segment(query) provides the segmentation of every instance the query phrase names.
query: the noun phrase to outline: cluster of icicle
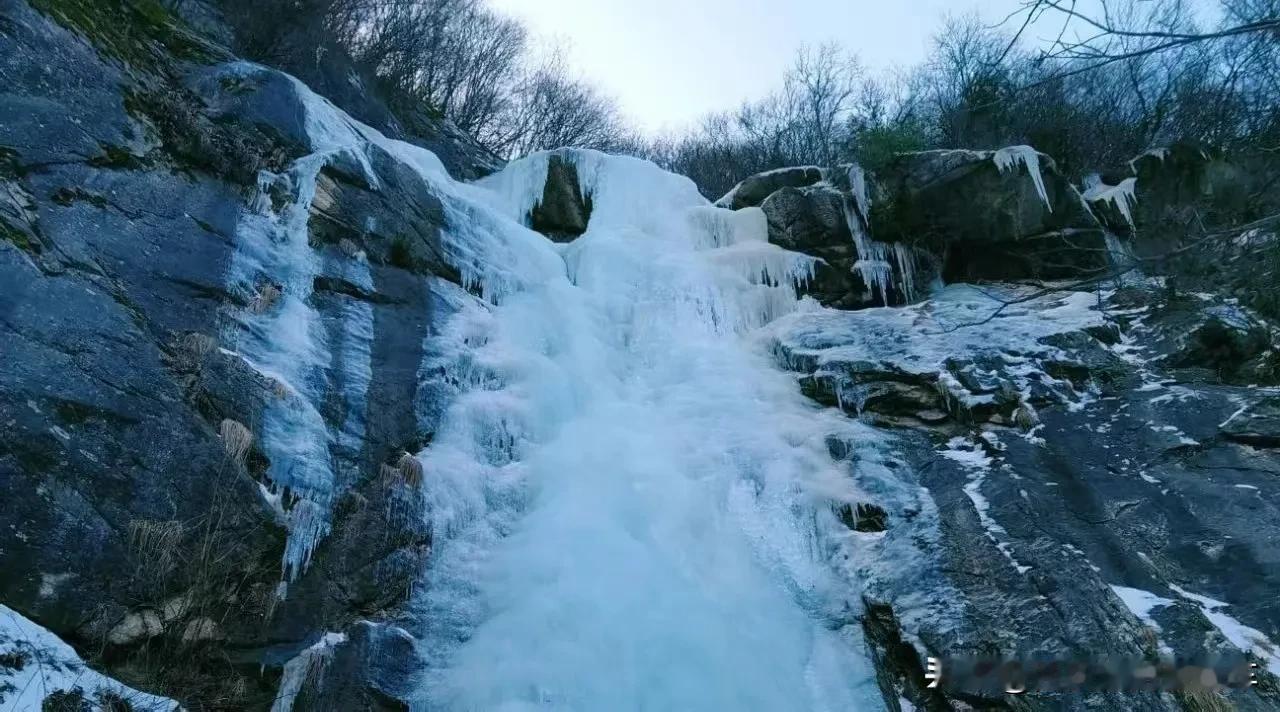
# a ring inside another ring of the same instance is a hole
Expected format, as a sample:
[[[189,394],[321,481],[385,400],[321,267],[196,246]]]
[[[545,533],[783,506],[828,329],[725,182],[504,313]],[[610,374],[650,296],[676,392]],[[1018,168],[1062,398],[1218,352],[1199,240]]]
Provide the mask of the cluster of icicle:
[[[1131,229],[1134,225],[1132,210],[1137,201],[1136,194],[1136,177],[1127,177],[1114,186],[1108,185],[1102,181],[1101,177],[1095,174],[1085,178],[1085,191],[1081,196],[1089,203],[1103,203],[1112,206],[1124,219]]]
[[[872,297],[876,297],[884,306],[890,304],[891,290],[896,289],[908,303],[917,297],[916,271],[918,255],[909,245],[900,242],[886,243],[873,240],[869,234],[870,199],[867,188],[865,173],[861,167],[855,164],[848,169],[848,180],[852,199],[844,203],[845,218],[854,243],[858,258],[853,267],[869,290]]]

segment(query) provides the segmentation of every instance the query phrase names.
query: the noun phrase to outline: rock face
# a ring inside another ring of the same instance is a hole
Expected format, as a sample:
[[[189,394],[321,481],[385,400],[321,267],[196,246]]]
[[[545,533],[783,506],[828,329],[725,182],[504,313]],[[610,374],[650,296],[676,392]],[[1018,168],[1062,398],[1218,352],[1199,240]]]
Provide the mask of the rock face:
[[[1280,398],[1271,395],[1246,404],[1220,425],[1219,429],[1224,437],[1233,441],[1255,446],[1275,448],[1280,446]]]
[[[754,175],[745,179],[717,201],[716,205],[733,210],[749,207],[759,206],[772,194],[784,188],[800,188],[813,185],[823,180],[823,170],[815,166],[801,166],[782,168]]]
[[[861,553],[850,565],[869,583],[862,624],[876,660],[887,699],[905,698],[918,709],[958,709],[1007,704],[1003,689],[955,686],[940,692],[920,686],[926,656],[948,659],[966,656],[1153,659],[1163,650],[1232,656],[1250,648],[1261,668],[1280,669],[1272,643],[1280,629],[1280,608],[1274,596],[1280,572],[1275,554],[1277,475],[1274,390],[1224,384],[1206,369],[1174,368],[1188,342],[1185,323],[1211,323],[1222,309],[1240,310],[1219,301],[1166,300],[1158,291],[1118,291],[1097,311],[1093,294],[1064,293],[1031,299],[1011,313],[994,300],[959,284],[920,304],[900,309],[795,314],[777,325],[775,349],[783,364],[799,371],[801,388],[816,400],[892,431],[895,453],[886,463],[850,462],[851,476],[885,513],[883,534],[859,534]],[[1134,695],[1065,698],[1031,694],[1019,696],[1017,709],[1183,709],[1189,697]],[[1270,677],[1252,692],[1238,691],[1226,697],[1235,709],[1272,709],[1280,692]]]
[[[366,166],[343,154],[308,163],[305,98],[295,81],[274,71],[244,65],[169,18],[142,25],[129,4],[103,4],[88,14],[65,14],[59,4],[7,1],[0,3],[0,74],[8,90],[0,106],[0,252],[3,373],[0,377],[0,485],[6,493],[0,512],[0,599],[104,664],[126,683],[186,702],[219,699],[232,708],[269,708],[287,664],[323,633],[394,615],[429,551],[428,521],[404,457],[431,437],[417,406],[424,335],[468,297],[440,255],[441,204],[411,169],[376,150]],[[332,480],[322,487],[283,486],[273,458],[280,412],[312,413]],[[306,320],[310,354],[325,353],[293,377],[264,366],[263,337],[296,319]],[[376,667],[382,638],[352,634],[351,665]],[[298,535],[312,503],[325,518],[315,542]],[[301,234],[298,256],[276,261],[273,252]],[[147,33],[121,45],[111,29],[139,26]],[[309,166],[314,165],[314,197],[307,195]],[[311,230],[290,233],[291,219]]]

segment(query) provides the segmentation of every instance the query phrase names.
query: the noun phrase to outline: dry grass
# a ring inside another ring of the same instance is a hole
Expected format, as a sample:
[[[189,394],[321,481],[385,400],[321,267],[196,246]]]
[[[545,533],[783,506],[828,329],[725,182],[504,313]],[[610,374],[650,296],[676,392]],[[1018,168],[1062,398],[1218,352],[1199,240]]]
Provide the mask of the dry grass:
[[[140,580],[160,580],[169,575],[179,563],[179,550],[185,531],[184,523],[174,520],[135,519],[130,521],[127,528],[127,540],[132,555],[138,566],[136,573]]]
[[[423,480],[424,471],[421,463],[414,455],[404,451],[394,465],[383,464],[380,469],[380,475],[383,482],[388,486],[398,483],[402,483],[415,490],[420,488]]]
[[[1204,689],[1186,690],[1177,695],[1184,710],[1188,712],[1233,712],[1237,709],[1234,703],[1220,693]]]
[[[253,442],[253,436],[249,429],[242,424],[232,419],[223,419],[220,425],[220,434],[225,449],[229,458],[237,464],[243,464]]]
[[[249,306],[250,310],[256,314],[261,314],[271,309],[279,300],[282,295],[281,289],[276,285],[268,283],[259,287],[257,293]]]

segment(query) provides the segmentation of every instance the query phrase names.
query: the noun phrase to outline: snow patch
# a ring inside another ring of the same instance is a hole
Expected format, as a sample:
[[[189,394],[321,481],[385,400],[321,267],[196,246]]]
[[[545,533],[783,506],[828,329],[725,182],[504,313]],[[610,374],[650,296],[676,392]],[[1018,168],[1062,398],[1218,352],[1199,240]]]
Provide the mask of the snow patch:
[[[74,650],[53,633],[0,603],[0,655],[9,661],[0,665],[0,710],[41,710],[45,700],[53,693],[80,690],[87,701],[98,701],[105,709],[107,700],[118,699],[130,704],[132,709],[147,712],[178,709],[179,705],[174,701],[142,692],[126,686],[89,668]]]
[[[1151,627],[1159,633],[1162,629],[1151,617],[1151,613],[1155,608],[1174,605],[1174,600],[1161,597],[1144,590],[1115,585],[1109,586],[1130,611],[1145,624]]]
[[[1265,667],[1274,675],[1280,676],[1280,648],[1270,641],[1264,633],[1241,623],[1241,622],[1221,611],[1231,604],[1192,592],[1171,583],[1170,588],[1184,598],[1198,604],[1203,614],[1222,634],[1230,643],[1244,652],[1253,654],[1262,660]]]

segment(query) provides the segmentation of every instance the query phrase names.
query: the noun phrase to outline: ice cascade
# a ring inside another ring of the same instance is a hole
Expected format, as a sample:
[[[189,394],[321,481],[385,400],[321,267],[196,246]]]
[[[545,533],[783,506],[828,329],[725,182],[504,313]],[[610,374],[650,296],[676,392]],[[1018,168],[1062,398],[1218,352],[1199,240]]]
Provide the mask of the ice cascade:
[[[229,282],[247,293],[272,294],[273,306],[236,315],[243,336],[235,354],[279,383],[280,400],[264,414],[263,444],[273,464],[264,494],[291,526],[285,578],[298,574],[329,527],[330,510],[343,484],[322,455],[351,433],[328,433],[318,413],[322,366],[338,351],[360,372],[368,368],[364,328],[329,340],[307,302],[318,256],[308,247],[306,221],[318,173],[329,160],[357,164],[376,187],[371,158],[378,150],[414,170],[445,208],[440,249],[475,297],[458,290],[456,314],[436,333],[426,334],[421,379],[444,379],[452,388],[430,446],[418,454],[424,470],[422,489],[433,530],[433,551],[405,621],[425,662],[412,703],[419,710],[525,709],[874,710],[884,706],[856,619],[861,599],[848,571],[835,561],[851,539],[832,506],[860,500],[846,462],[834,461],[828,441],[864,438],[865,426],[809,403],[770,357],[759,327],[798,309],[818,308],[795,292],[813,274],[814,260],[767,243],[763,211],[715,209],[685,180],[644,161],[586,151],[565,152],[594,204],[587,231],[569,245],[556,245],[523,225],[547,178],[547,153],[523,159],[475,185],[454,182],[434,155],[361,125],[299,84],[312,151],[281,175],[263,174],[263,194],[289,196],[283,209],[264,201],[242,223]],[[295,698],[298,672],[328,658],[328,637],[296,659],[281,686],[281,701]],[[342,374],[357,392],[369,380]],[[353,409],[361,394],[349,393],[341,401]]]
[[[421,453],[437,548],[414,604],[422,653],[428,664],[414,708],[429,709],[877,709],[883,707],[857,626],[834,624],[838,611],[857,606],[852,587],[820,552],[841,534],[830,504],[856,498],[850,479],[828,452],[826,436],[852,424],[821,415],[773,365],[755,335],[757,328],[797,308],[796,286],[812,276],[813,260],[767,243],[764,214],[757,208],[730,211],[709,206],[689,181],[638,160],[582,151],[568,154],[594,204],[587,232],[568,245],[540,244],[563,257],[564,273],[513,295],[499,306],[461,312],[456,337],[479,346],[473,351],[446,350],[438,369],[471,386],[452,403],[431,446]],[[512,221],[522,219],[546,179],[545,154],[517,161],[480,184]]]

